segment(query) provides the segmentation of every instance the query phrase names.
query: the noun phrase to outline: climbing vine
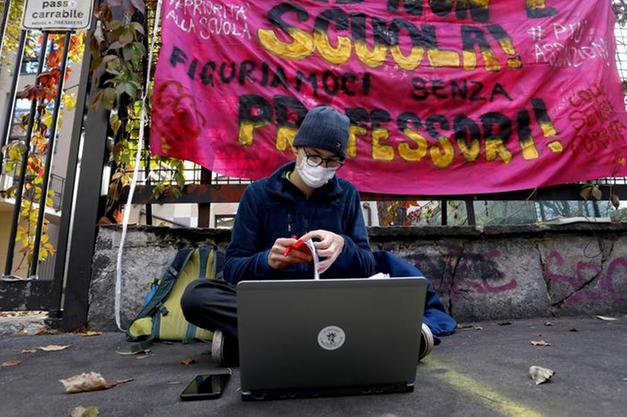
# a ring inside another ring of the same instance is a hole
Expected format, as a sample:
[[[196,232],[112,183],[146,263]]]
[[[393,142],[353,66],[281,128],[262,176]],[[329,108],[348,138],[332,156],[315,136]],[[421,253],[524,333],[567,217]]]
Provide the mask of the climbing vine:
[[[95,106],[104,106],[109,112],[110,137],[112,145],[110,159],[115,168],[110,184],[106,211],[110,214],[118,210],[125,189],[131,181],[134,161],[140,129],[145,129],[145,135],[147,139],[150,116],[150,98],[152,91],[152,83],[150,81],[147,104],[147,126],[140,126],[141,100],[146,78],[154,75],[145,73],[149,42],[156,9],[156,1],[132,0],[107,0],[97,10],[95,15],[100,23],[89,40],[89,49],[92,55],[92,71],[100,88],[92,103]],[[150,172],[159,169],[160,176],[153,179],[155,198],[168,193],[179,196],[185,182],[183,161],[169,158],[150,156],[147,147],[144,147],[142,161],[149,161]],[[159,48],[154,53],[153,62],[155,62]],[[160,40],[160,29],[156,35]]]

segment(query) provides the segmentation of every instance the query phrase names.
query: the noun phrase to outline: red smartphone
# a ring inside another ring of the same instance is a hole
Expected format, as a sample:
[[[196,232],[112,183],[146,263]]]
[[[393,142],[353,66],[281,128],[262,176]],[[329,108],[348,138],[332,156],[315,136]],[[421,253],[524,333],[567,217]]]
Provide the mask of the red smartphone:
[[[284,251],[283,255],[286,256],[293,250],[297,250],[311,256],[311,252],[305,241],[299,239],[293,244],[285,248]],[[295,239],[296,239],[296,236],[291,237]]]

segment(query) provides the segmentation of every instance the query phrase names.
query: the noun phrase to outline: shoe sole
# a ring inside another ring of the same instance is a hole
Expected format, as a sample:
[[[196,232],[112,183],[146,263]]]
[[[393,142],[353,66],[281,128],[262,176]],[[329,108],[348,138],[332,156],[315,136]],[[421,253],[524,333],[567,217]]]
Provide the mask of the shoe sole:
[[[211,348],[211,356],[214,361],[220,364],[224,361],[223,351],[224,343],[224,334],[220,331],[215,331],[213,334],[213,338]]]
[[[423,323],[421,331],[421,337],[418,362],[430,354],[434,346],[434,342],[433,335],[431,331],[427,325]]]

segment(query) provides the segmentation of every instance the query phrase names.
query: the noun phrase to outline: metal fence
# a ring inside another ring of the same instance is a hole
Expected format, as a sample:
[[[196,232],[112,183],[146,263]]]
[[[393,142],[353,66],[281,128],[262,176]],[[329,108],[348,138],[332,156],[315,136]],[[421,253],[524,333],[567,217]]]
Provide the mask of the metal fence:
[[[2,76],[7,76],[5,112],[0,115],[0,148],[5,148],[0,157],[0,203],[12,211],[1,210],[3,226],[8,226],[9,234],[0,275],[0,310],[47,310],[52,318],[60,317],[62,310],[64,322],[70,328],[83,325],[86,319],[89,277],[98,207],[99,186],[94,187],[93,181],[100,183],[104,158],[104,139],[107,133],[92,126],[91,132],[101,139],[82,142],[84,129],[83,116],[89,114],[85,105],[90,86],[89,69],[91,57],[84,53],[76,66],[80,78],[76,92],[76,116],[73,120],[67,117],[65,123],[72,128],[69,137],[64,138],[66,165],[61,165],[56,173],[51,169],[58,147],[63,93],[68,87],[64,85],[68,71],[70,45],[77,34],[70,32],[39,32],[19,29],[19,18],[9,21],[9,9],[14,17],[24,2],[5,0],[0,2],[0,56],[2,60]],[[36,90],[45,84],[50,89],[45,96],[39,93],[25,95],[26,99],[18,99],[18,91],[26,91],[26,83]],[[47,60],[55,52],[49,68]],[[82,147],[84,165],[80,167]],[[70,296],[63,300],[64,289]],[[23,223],[29,224],[26,228],[21,228]]]
[[[220,203],[237,202],[250,180],[222,176],[207,171],[195,164],[186,161],[184,174],[186,186],[182,197],[162,196],[158,200],[152,197],[152,179],[171,177],[172,172],[162,166],[151,170],[146,168],[140,181],[138,190],[133,201],[138,204],[147,204],[145,221],[151,225],[151,211],[148,207],[153,203],[197,203],[206,210],[199,210],[199,216],[208,216],[211,203]],[[474,195],[428,195],[414,196],[361,193],[362,200],[383,202],[398,201],[439,201],[441,213],[438,222],[446,225],[449,221],[448,211],[455,206],[449,203],[455,201],[465,203],[466,223],[473,225],[477,223],[476,211],[487,206],[487,201],[522,201],[539,202],[533,211],[537,211],[537,221],[550,217],[551,208],[540,203],[544,201],[580,201],[581,184],[567,184],[565,185],[502,193]],[[627,176],[616,178],[603,178],[587,182],[602,187],[602,200],[609,201],[612,194],[623,200],[627,200]],[[627,82],[627,28],[617,25],[615,31],[617,43],[617,62],[622,79]],[[596,200],[582,205],[579,211],[582,215],[599,216],[607,212],[600,209]],[[199,225],[208,225],[208,219],[199,219]],[[149,15],[147,28],[151,28],[153,16]]]

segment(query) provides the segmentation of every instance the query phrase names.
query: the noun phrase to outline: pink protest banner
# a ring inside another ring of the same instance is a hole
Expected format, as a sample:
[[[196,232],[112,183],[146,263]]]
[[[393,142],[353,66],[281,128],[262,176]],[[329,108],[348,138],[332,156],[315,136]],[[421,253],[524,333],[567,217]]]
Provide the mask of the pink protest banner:
[[[224,175],[256,179],[267,175],[293,157],[291,143],[306,110],[318,104],[330,104],[345,112],[351,120],[348,160],[338,174],[354,183],[360,191],[394,194],[455,194],[501,192],[627,174],[626,112],[615,61],[614,18],[609,1],[569,0],[410,0],[248,1],[164,0],[163,10],[162,43],[154,87],[150,145],[153,153],[193,161]]]

